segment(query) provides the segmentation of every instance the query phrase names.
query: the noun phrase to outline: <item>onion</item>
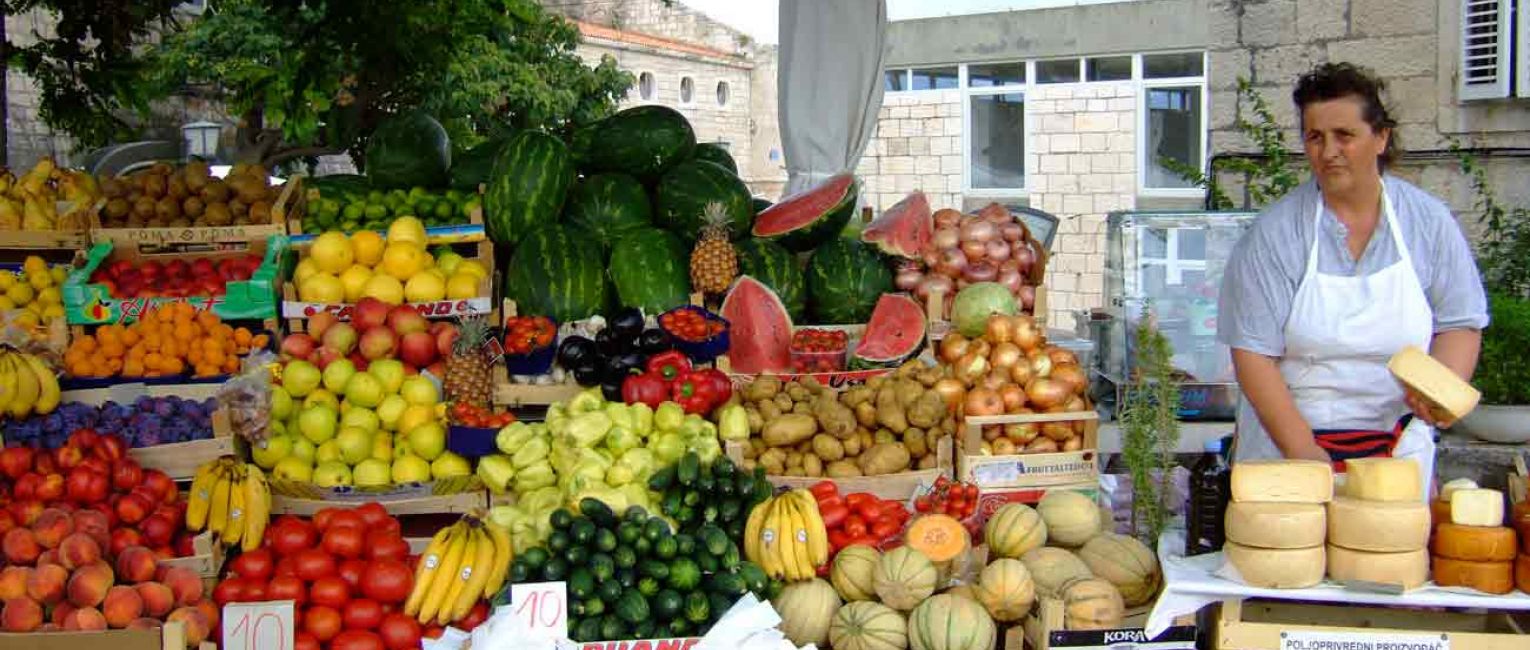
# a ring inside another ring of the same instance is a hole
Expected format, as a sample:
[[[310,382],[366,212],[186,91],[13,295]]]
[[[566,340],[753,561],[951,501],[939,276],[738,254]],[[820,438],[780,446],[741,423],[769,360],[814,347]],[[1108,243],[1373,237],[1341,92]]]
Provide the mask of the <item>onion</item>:
[[[1034,376],[1038,378],[1049,378],[1053,365],[1050,357],[1039,351],[1031,351],[1028,355]]]
[[[1062,451],[1066,452],[1077,451],[1081,450],[1083,441],[1082,436],[1074,436],[1065,441],[1062,447]]]
[[[958,229],[951,227],[939,229],[935,232],[930,245],[936,249],[944,249],[957,247],[960,242],[959,233]]]
[[[997,269],[995,265],[990,262],[981,260],[974,262],[967,267],[963,273],[963,278],[973,283],[986,282],[992,282],[997,276]]]
[[[997,391],[986,388],[977,388],[968,392],[964,401],[965,415],[972,416],[998,415],[1003,413],[1003,401]]]
[[[1070,393],[1081,394],[1087,390],[1088,384],[1087,374],[1077,365],[1073,363],[1056,363],[1053,368],[1050,376],[1051,380],[1068,385]]]
[[[935,228],[950,228],[958,226],[962,218],[962,214],[957,210],[949,208],[945,208],[936,211],[932,216]]]
[[[1023,449],[1023,453],[1031,454],[1038,453],[1054,453],[1060,450],[1056,442],[1050,438],[1044,437],[1037,437]]]
[[[1010,318],[1001,314],[992,314],[985,325],[985,339],[994,344],[1006,343],[1012,340],[1013,332],[1013,323]]]
[[[1023,272],[1028,272],[1035,262],[1035,255],[1033,250],[1028,246],[1021,246],[1018,250],[1014,250],[1012,257],[1017,263],[1019,270]]]
[[[988,373],[991,367],[986,356],[978,354],[976,350],[970,349],[952,364],[952,373],[954,377],[969,386],[974,385]]]
[[[939,380],[932,386],[932,390],[939,394],[947,406],[949,412],[954,412],[957,406],[961,404],[966,394],[966,387],[957,379],[946,377]]]
[[[955,285],[951,278],[937,273],[926,276],[916,291],[924,293],[921,298],[928,299],[929,295],[935,293],[942,293],[945,297],[943,304],[945,308],[949,308],[953,301],[951,297],[954,293]]]
[[[970,346],[970,340],[959,333],[953,332],[946,335],[941,341],[939,345],[939,355],[941,360],[948,364],[953,363],[967,352]]]
[[[1008,369],[1024,360],[1024,354],[1017,344],[1009,341],[994,344],[990,359],[991,365],[996,369],[1003,369],[1008,379]],[[991,325],[995,319],[1002,317],[996,317],[990,320]]]
[[[996,262],[1001,262],[1007,260],[1011,255],[1011,251],[1009,245],[998,239],[988,241],[985,245],[986,249],[986,255],[989,260]]]
[[[1010,377],[1013,382],[1022,385],[1028,385],[1031,379],[1035,376],[1030,363],[1017,363],[1009,368]]]
[[[924,252],[921,257],[923,263],[926,268],[934,268],[937,264],[939,260],[939,251],[932,248]]]
[[[964,271],[968,263],[968,259],[959,248],[950,248],[948,249],[940,249],[938,260],[935,266],[937,272],[947,276],[956,277]]]
[[[987,253],[987,247],[986,243],[979,241],[969,241],[961,242],[959,249],[969,261],[976,261],[984,259]]]
[[[1065,402],[1069,395],[1066,385],[1044,378],[1038,378],[1031,382],[1026,389],[1027,398],[1036,408],[1047,409]]]
[[[1004,430],[1005,436],[1018,444],[1026,444],[1035,439],[1040,433],[1039,429],[1035,423],[1014,423],[1004,425]],[[1030,411],[1022,407],[1016,413],[1022,413]]]
[[[987,211],[978,215],[985,221],[1000,227],[1006,224],[1014,223],[1014,218],[1007,210],[1002,208],[997,210]]]
[[[1061,407],[1066,412],[1083,412],[1088,410],[1087,404],[1081,396],[1077,395],[1072,395]]]
[[[1019,242],[1024,232],[1023,228],[1019,223],[1010,222],[1001,225],[1000,230],[1001,236],[1004,241],[1011,242]]]
[[[1007,381],[1002,384],[998,390],[1006,413],[1015,413],[1026,404],[1026,400],[1025,390],[1018,385]]]
[[[989,388],[998,391],[1002,389],[1005,385],[1011,385],[1006,376],[1002,372],[994,371],[986,375],[977,383],[979,387]]]
[[[1004,286],[1013,294],[1017,294],[1023,285],[1023,278],[1017,270],[1003,270],[1001,269],[996,281],[1000,284]]]
[[[1047,354],[1055,366],[1065,364],[1072,364],[1077,365],[1078,361],[1074,353],[1066,349],[1056,346],[1050,345],[1045,348]]]
[[[1034,287],[1030,285],[1024,285],[1019,289],[1018,296],[1022,302],[1023,310],[1030,311],[1034,310],[1035,292]]]
[[[895,277],[895,287],[901,291],[911,291],[921,284],[924,278],[924,274],[916,268],[899,271]]]
[[[969,242],[973,241],[985,243],[995,238],[998,234],[997,226],[993,222],[982,220],[974,220],[963,224],[960,230],[960,238],[965,242]]]
[[[990,356],[991,348],[991,344],[986,340],[980,337],[972,340],[972,345],[969,351],[972,351],[986,358]]]
[[[971,284],[970,282],[963,278],[956,279],[956,288],[958,292]]]
[[[1002,434],[1002,428],[998,425],[986,425],[981,428],[983,439],[990,443],[999,439]]]
[[[1062,442],[1074,436],[1073,428],[1070,422],[1046,422],[1041,425],[1041,434],[1047,438],[1058,442]]]
[[[1013,271],[1020,272],[1018,261],[1012,257],[999,263],[999,269],[1001,274],[1007,271]]]
[[[1027,354],[1037,349],[1042,343],[1042,337],[1035,325],[1034,319],[1028,316],[1021,315],[1015,317],[1013,341]]]
[[[991,443],[991,450],[993,455],[998,456],[1016,455],[1017,450],[1016,444],[1012,440],[1007,437],[997,437]]]

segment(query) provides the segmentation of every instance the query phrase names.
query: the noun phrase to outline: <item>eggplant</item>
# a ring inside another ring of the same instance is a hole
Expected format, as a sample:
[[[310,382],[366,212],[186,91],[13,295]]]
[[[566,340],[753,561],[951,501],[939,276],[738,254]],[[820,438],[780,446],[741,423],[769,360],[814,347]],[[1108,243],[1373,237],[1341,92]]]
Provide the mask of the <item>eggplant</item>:
[[[639,337],[639,348],[643,354],[650,355],[665,351],[672,347],[668,334],[664,330],[657,328],[650,328],[643,331]]]
[[[638,352],[630,352],[617,358],[616,363],[627,372],[635,371],[642,373],[646,364],[649,355]]]
[[[609,328],[615,331],[618,336],[625,339],[637,337],[642,331],[644,323],[644,316],[638,308],[628,307],[620,310],[610,319]]]
[[[626,342],[625,338],[618,335],[613,328],[607,327],[599,332],[596,336],[595,341],[600,354],[610,357],[618,356],[623,353]]]
[[[605,381],[601,382],[600,386],[603,397],[607,400],[613,402],[622,402],[622,386],[624,379],[613,381]]]
[[[587,387],[594,386],[600,383],[603,377],[603,369],[602,364],[594,361],[588,361],[583,364],[574,367],[573,372],[576,383],[582,386]]]
[[[606,357],[601,360],[600,377],[602,382],[621,382],[629,373],[629,368],[621,363],[622,357]]]
[[[565,338],[560,345],[556,354],[557,361],[560,366],[570,369],[580,366],[587,360],[592,360],[599,354],[598,347],[594,341],[586,337],[576,335]]]

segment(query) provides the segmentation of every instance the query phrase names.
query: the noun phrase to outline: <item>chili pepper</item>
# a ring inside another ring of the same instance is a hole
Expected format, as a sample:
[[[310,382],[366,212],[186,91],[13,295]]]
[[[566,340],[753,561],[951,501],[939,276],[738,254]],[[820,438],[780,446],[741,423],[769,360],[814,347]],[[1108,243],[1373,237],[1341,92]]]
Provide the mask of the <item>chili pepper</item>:
[[[657,373],[664,381],[673,381],[692,370],[692,366],[690,360],[684,353],[677,350],[670,350],[653,355],[649,358],[646,365],[646,370],[651,373]]]
[[[808,489],[821,504],[824,500],[837,495],[838,491],[837,485],[833,482],[828,480],[824,480],[814,484]]]
[[[695,414],[706,415],[712,407],[716,404],[714,386],[701,372],[692,371],[683,374],[676,379],[671,386],[671,401],[678,403],[687,414]]]
[[[669,397],[669,388],[659,374],[649,373],[641,375],[631,375],[624,379],[621,388],[622,400],[629,404],[641,402],[655,409]]]

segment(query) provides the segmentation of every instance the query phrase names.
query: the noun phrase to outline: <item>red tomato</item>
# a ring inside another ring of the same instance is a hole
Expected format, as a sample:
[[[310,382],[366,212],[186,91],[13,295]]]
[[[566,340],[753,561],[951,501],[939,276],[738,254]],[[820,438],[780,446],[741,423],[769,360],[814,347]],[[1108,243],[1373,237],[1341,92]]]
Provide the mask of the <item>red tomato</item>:
[[[834,529],[841,525],[848,517],[849,509],[841,504],[828,504],[819,506],[820,515],[827,529]]]
[[[328,576],[314,581],[309,589],[309,600],[315,605],[331,607],[337,610],[344,607],[346,603],[350,600],[351,590],[344,580],[337,576]]]
[[[335,608],[317,605],[307,608],[303,614],[302,629],[322,643],[334,638],[340,631],[342,626],[342,619],[340,614]]]
[[[366,528],[365,521],[362,516],[354,510],[341,510],[334,513],[331,517],[329,523],[329,528],[338,527],[351,526],[363,530]],[[323,531],[328,532],[326,527]]]
[[[313,524],[319,532],[326,530],[335,514],[342,510],[334,507],[327,507],[321,509],[314,514],[312,518]]]
[[[366,529],[359,522],[354,526],[345,523],[336,517],[332,522],[330,527],[324,532],[320,547],[325,551],[341,558],[356,558],[361,556],[365,550],[365,543]]]
[[[270,580],[266,588],[266,597],[272,600],[293,600],[296,606],[300,607],[307,602],[307,590],[302,580],[294,576],[288,576],[278,575]]]
[[[342,632],[333,639],[329,645],[329,650],[385,650],[382,640],[377,634],[369,631],[353,629],[349,629]]]
[[[214,588],[212,594],[213,601],[221,607],[229,602],[242,602],[244,592],[245,581],[237,577],[229,577],[218,583]]]
[[[261,581],[247,580],[245,583],[242,598],[242,602],[262,602],[268,600],[267,587],[267,583]]]
[[[370,529],[380,524],[385,520],[392,519],[391,515],[387,511],[383,506],[376,502],[369,502],[354,509],[354,512],[361,517],[365,526]]]
[[[453,624],[453,626],[465,631],[471,631],[487,619],[489,612],[487,600],[479,599],[464,617]]]
[[[383,603],[401,603],[407,598],[413,586],[413,573],[402,561],[381,559],[369,563],[362,576],[360,590],[365,597]]]
[[[896,534],[902,528],[897,521],[890,519],[880,519],[874,523],[871,529],[871,534],[878,539],[885,539]]]
[[[864,503],[877,501],[876,497],[868,493],[861,492],[847,495],[845,498],[846,505],[853,510],[858,510]]]
[[[289,576],[296,577],[295,563],[293,557],[284,557],[276,563],[275,569],[273,575],[277,577],[284,576]]]
[[[349,559],[341,562],[337,568],[337,575],[343,579],[354,593],[358,590],[363,573],[368,565],[365,560],[357,559]]]
[[[305,631],[299,631],[295,634],[293,650],[322,650],[320,642],[311,634]]]
[[[419,648],[421,644],[422,629],[415,619],[401,613],[396,612],[385,615],[377,630],[388,650],[407,650]]]
[[[844,548],[848,543],[851,537],[841,530],[837,529],[830,529],[827,536],[831,549],[836,550]]]
[[[444,632],[444,628],[433,624],[425,627],[422,634],[422,638],[427,639],[439,639]]]
[[[242,577],[263,582],[269,580],[274,570],[274,559],[269,549],[256,549],[256,550],[244,552],[231,561],[229,570]]]
[[[409,545],[404,539],[394,532],[382,530],[370,531],[367,543],[367,557],[373,560],[382,559],[401,560],[409,555]]]
[[[375,601],[367,599],[356,599],[347,603],[342,610],[343,628],[350,629],[370,630],[380,626],[383,616],[382,606]]]
[[[310,523],[294,519],[281,522],[268,531],[267,536],[272,542],[272,548],[278,556],[284,557],[293,555],[304,549],[313,547],[318,541],[317,532]]]
[[[298,577],[306,581],[312,581],[335,574],[336,568],[335,559],[329,554],[319,549],[304,549],[293,556],[295,570]]]
[[[924,495],[916,498],[915,503],[916,510],[921,513],[929,513],[931,506],[931,501],[928,495]]]
[[[875,520],[881,515],[882,509],[882,504],[880,500],[872,499],[871,500],[863,501],[858,505],[852,506],[853,511],[857,514],[864,520],[869,522]]]

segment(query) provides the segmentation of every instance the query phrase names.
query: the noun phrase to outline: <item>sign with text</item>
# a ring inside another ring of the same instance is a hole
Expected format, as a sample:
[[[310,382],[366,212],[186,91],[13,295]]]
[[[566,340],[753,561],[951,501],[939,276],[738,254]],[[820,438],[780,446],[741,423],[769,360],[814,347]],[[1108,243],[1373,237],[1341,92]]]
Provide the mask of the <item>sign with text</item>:
[[[579,650],[689,650],[700,641],[700,637],[687,637],[685,638],[672,638],[637,640],[587,642],[579,644]]]
[[[561,582],[517,583],[511,585],[510,608],[514,615],[518,618],[533,638],[549,638],[555,640],[568,638],[568,613],[566,583]]]
[[[1448,634],[1388,633],[1383,632],[1371,633],[1329,631],[1283,631],[1280,635],[1280,650],[1450,650],[1451,642]]]
[[[438,318],[480,314],[489,314],[492,310],[492,300],[487,296],[455,300],[445,300],[423,303],[405,303],[408,307],[413,308],[427,318]],[[308,318],[319,312],[330,312],[341,320],[350,320],[354,305],[335,303],[317,303],[297,301],[283,301],[281,308],[283,318]]]
[[[293,650],[295,633],[293,600],[249,603],[231,603],[224,606],[222,617],[223,636],[220,647],[226,650]]]

